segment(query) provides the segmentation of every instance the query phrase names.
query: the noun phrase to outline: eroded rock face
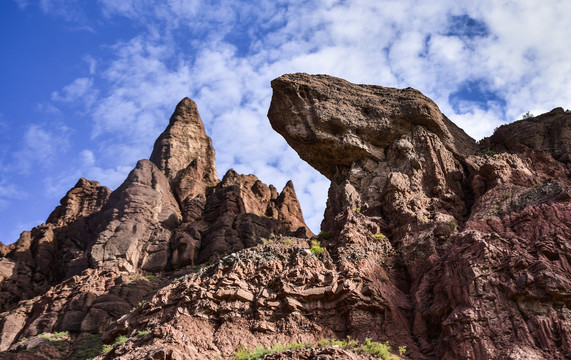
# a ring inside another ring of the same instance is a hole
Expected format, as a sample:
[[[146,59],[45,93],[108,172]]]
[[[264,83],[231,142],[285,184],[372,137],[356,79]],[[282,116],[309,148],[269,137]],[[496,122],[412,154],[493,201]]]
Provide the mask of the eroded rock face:
[[[147,160],[141,160],[120,187],[112,193],[109,200],[100,213],[100,224],[99,235],[91,250],[91,257],[94,267],[101,267],[124,270],[133,273],[138,269],[150,271],[159,271],[167,267],[169,243],[173,232],[182,219],[179,206],[170,190],[169,182],[163,173],[151,162]]]
[[[302,157],[332,181],[321,235],[313,238],[326,248],[319,256],[319,245],[302,236],[313,236],[305,225],[291,182],[280,192],[251,175],[240,175],[230,169],[219,182],[215,177],[214,154],[192,101],[182,100],[149,160],[141,160],[122,186],[99,208],[106,191],[88,182],[71,191],[48,224],[24,233],[17,244],[0,248],[0,273],[3,306],[13,310],[0,314],[0,350],[0,359],[74,357],[88,335],[96,336],[99,348],[125,335],[130,340],[97,359],[216,359],[233,356],[238,346],[251,347],[300,342],[316,343],[323,338],[389,341],[394,349],[404,345],[409,359],[571,359],[571,197],[567,139],[571,118],[560,110],[502,127],[479,146],[440,113],[436,105],[417,91],[357,85],[333,77],[296,74],[276,78],[269,116],[272,124]],[[368,359],[367,354],[334,348],[282,352],[268,357],[274,359]],[[53,286],[36,274],[46,272],[61,253],[64,259],[83,259],[58,271],[69,279]],[[38,334],[69,330],[62,352]],[[10,298],[29,279],[42,286],[18,298]],[[65,252],[57,244],[62,236],[81,250]],[[72,268],[84,271],[69,278]]]
[[[421,356],[451,359],[525,358],[521,349],[538,359],[565,358],[571,355],[571,335],[569,305],[571,217],[567,139],[571,122],[569,115],[557,109],[548,114],[502,127],[483,146],[510,152],[478,154],[475,142],[446,119],[431,101],[412,89],[401,90],[351,84],[333,77],[292,74],[273,80],[274,95],[268,116],[273,126],[306,161],[332,180],[322,228],[330,234],[329,248],[340,261],[368,257],[393,268],[386,284],[401,289],[409,300],[410,310],[398,305],[391,295],[383,298],[395,316],[409,319],[408,337],[417,344]],[[516,258],[527,259],[520,269],[514,263]],[[541,255],[543,245],[550,256]]]
[[[50,215],[46,223],[36,227],[30,231],[23,232],[17,242],[8,246],[2,246],[3,257],[0,258],[0,311],[5,310],[13,305],[21,299],[31,298],[46,291],[49,287],[64,279],[79,273],[87,268],[87,253],[93,233],[94,224],[92,215],[101,209],[102,205],[107,201],[111,191],[107,188],[94,181],[80,179],[76,185],[60,200],[61,204]]]
[[[313,236],[305,224],[291,181],[280,194],[272,185],[266,186],[253,175],[239,175],[231,169],[220,182],[217,175],[211,139],[206,134],[194,102],[186,98],[179,103],[166,129],[159,137],[149,160],[140,160],[121,186],[113,192],[93,181],[82,179],[66,195],[44,224],[24,233],[15,244],[0,247],[0,311],[13,309],[0,317],[0,350],[19,350],[43,341],[38,335],[43,332],[100,333],[110,324],[131,310],[150,290],[143,282],[138,289],[131,280],[144,276],[154,278],[165,272],[174,271],[208,261],[215,261],[233,252],[257,245],[266,239],[281,235]],[[26,337],[33,337],[33,342],[10,347]]]
[[[402,89],[386,88],[378,86],[352,84],[344,80],[324,75],[288,74],[272,81],[273,96],[268,115],[273,128],[283,136],[302,158],[328,178],[333,180],[338,173],[343,178],[352,164],[360,160],[369,159],[381,161],[386,158],[386,149],[405,134],[420,126],[437,136],[448,151],[466,156],[478,151],[474,141],[440,112],[436,104],[413,88]]]
[[[215,164],[215,152],[211,140],[206,133],[195,103],[188,98],[184,98],[177,106],[165,130],[156,141],[150,159],[165,175],[172,185],[175,196],[181,203],[188,197],[194,198],[197,194],[204,194],[206,187],[216,184],[218,180]]]

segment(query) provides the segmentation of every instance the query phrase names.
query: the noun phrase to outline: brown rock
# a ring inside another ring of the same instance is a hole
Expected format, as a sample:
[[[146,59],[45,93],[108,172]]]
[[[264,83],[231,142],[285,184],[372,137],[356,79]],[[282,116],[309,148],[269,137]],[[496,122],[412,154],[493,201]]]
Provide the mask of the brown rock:
[[[385,149],[404,135],[411,132],[415,127],[421,126],[439,137],[448,151],[466,156],[478,152],[475,142],[441,113],[435,103],[416,90],[409,88],[402,90],[369,85],[356,85],[341,79],[325,75],[309,75],[299,73],[284,75],[272,81],[273,96],[268,115],[273,128],[284,137],[303,159],[331,180],[337,172],[348,169],[357,161],[370,158],[379,161],[385,159]]]
[[[163,171],[171,184],[178,200],[182,201],[189,197],[193,198],[197,195],[205,192],[206,187],[215,185],[218,181],[215,164],[215,153],[211,143],[211,139],[207,136],[195,103],[188,98],[184,98],[177,106],[166,129],[156,141],[150,159],[159,169]]]
[[[90,254],[93,265],[109,268],[117,268],[131,272],[136,272],[139,268],[150,271],[159,271],[165,268],[169,257],[168,244],[174,230],[181,221],[180,209],[170,190],[170,186],[165,176],[154,164],[147,160],[141,160],[120,187],[112,193],[108,202],[102,210],[100,215],[99,235],[92,248]]]

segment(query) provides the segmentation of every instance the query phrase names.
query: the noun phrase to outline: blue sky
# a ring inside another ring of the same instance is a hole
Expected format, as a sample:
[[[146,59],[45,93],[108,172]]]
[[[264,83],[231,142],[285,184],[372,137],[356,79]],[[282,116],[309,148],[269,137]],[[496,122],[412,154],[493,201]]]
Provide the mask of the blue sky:
[[[115,189],[140,158],[148,158],[154,141],[166,125],[177,102],[187,95],[196,101],[207,131],[214,141],[219,177],[230,167],[241,173],[252,173],[279,188],[292,178],[307,221],[313,231],[318,232],[327,195],[328,181],[302,161],[271,128],[266,116],[271,96],[270,80],[282,74],[294,72],[325,73],[355,82],[397,87],[414,87],[431,97],[448,117],[477,139],[489,135],[496,126],[519,118],[527,111],[538,114],[559,106],[571,109],[571,3],[564,1],[418,1],[406,0],[302,1],[96,0],[1,0],[0,13],[0,242],[12,243],[22,231],[44,222],[61,197],[83,176]]]

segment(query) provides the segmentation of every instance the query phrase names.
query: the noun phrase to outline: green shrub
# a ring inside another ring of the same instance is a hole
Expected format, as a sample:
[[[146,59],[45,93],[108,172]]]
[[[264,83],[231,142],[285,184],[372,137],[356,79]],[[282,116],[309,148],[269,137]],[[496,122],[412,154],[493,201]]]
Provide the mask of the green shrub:
[[[84,360],[90,360],[102,354],[103,350],[103,345],[101,341],[101,335],[84,334],[73,352],[70,357],[71,359]]]
[[[310,245],[311,243],[311,247],[310,250],[314,255],[319,256],[324,252],[324,249],[321,245],[320,241],[316,240],[311,240]]]
[[[114,342],[113,344],[107,344],[103,345],[102,353],[105,354],[111,351],[118,346],[119,346],[125,343],[130,339],[122,334],[121,336],[117,337]]]
[[[447,222],[447,223],[451,228],[453,231],[456,229],[456,225],[455,222],[451,221]]]
[[[386,238],[384,234],[378,233],[373,235],[375,236],[374,237],[378,239],[384,239]]]
[[[328,232],[324,231],[320,231],[320,232],[317,237],[320,239],[325,239],[325,240],[330,238],[330,234]]]
[[[301,343],[298,342],[287,345],[283,345],[279,343],[276,344],[269,349],[262,346],[259,346],[252,350],[246,349],[241,346],[237,347],[237,352],[234,356],[234,360],[254,360],[262,358],[267,355],[283,351],[289,350],[293,350],[305,348],[312,348],[312,344]]]
[[[319,256],[324,252],[324,248],[319,246],[312,246],[310,249],[310,250],[314,255]]]
[[[149,334],[150,332],[151,334],[151,330],[147,330],[149,329],[146,330],[138,331],[136,335],[137,338],[141,338]]]
[[[510,198],[510,195],[508,194],[502,194],[502,201],[504,201]]]
[[[488,156],[493,157],[497,154],[496,153],[490,149],[484,149],[486,150],[482,150],[482,152],[483,154]]]
[[[387,342],[383,343],[379,342],[375,342],[368,338],[361,344],[347,336],[347,340],[329,339],[322,338],[316,345],[318,347],[329,347],[334,346],[358,352],[364,352],[376,357],[389,360],[398,360],[397,356],[391,353],[391,345]],[[260,359],[267,355],[287,350],[293,350],[305,348],[313,348],[313,344],[301,343],[297,342],[288,345],[276,344],[270,348],[259,346],[252,350],[239,346],[237,348],[234,356],[234,360],[255,360]],[[398,349],[400,355],[404,355],[406,351],[406,346],[400,346]]]
[[[283,242],[283,244],[288,245],[288,246],[293,244],[293,241],[290,239],[284,239]]]

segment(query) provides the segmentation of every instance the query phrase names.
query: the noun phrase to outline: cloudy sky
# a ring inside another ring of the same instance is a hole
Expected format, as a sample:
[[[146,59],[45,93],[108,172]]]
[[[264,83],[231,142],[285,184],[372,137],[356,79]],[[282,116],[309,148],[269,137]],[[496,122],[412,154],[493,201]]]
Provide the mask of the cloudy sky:
[[[187,96],[195,100],[215,147],[218,172],[220,177],[230,168],[242,173],[251,173],[281,189],[292,178],[307,221],[313,231],[318,233],[329,182],[300,159],[271,128],[266,116],[271,96],[270,80],[290,72],[325,73],[355,82],[395,87],[414,87],[433,99],[448,117],[476,139],[489,135],[496,126],[520,118],[527,110],[537,115],[558,106],[571,109],[571,1],[494,0],[470,1],[358,0],[227,1],[174,0],[0,0],[0,241],[7,244],[17,240],[20,232],[42,223],[64,194],[83,176],[115,189],[139,159],[149,157],[154,140],[164,128],[177,102]]]

